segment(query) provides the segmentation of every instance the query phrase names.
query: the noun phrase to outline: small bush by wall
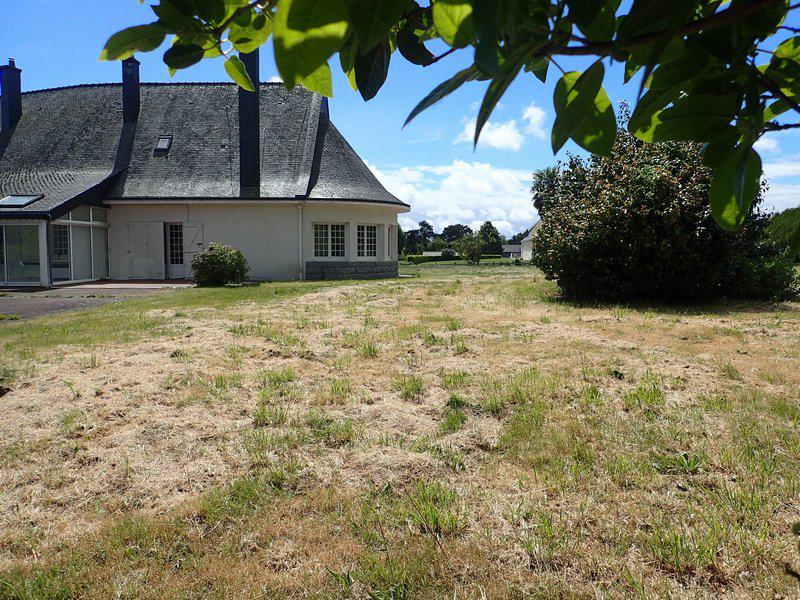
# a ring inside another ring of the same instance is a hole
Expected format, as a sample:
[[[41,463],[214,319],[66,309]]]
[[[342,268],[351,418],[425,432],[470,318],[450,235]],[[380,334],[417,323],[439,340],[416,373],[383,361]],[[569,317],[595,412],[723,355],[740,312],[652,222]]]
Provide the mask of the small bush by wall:
[[[207,249],[195,256],[191,265],[196,284],[201,287],[218,286],[229,284],[237,284],[246,281],[249,273],[249,267],[242,251],[220,243],[212,242]]]

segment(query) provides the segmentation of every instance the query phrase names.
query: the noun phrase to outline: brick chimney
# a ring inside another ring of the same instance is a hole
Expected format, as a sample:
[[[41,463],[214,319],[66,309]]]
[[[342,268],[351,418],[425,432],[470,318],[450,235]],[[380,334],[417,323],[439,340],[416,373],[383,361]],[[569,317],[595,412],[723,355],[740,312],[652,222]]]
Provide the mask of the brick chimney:
[[[0,101],[0,105],[2,109],[2,121],[0,130],[5,131],[13,129],[21,118],[22,112],[21,69],[17,68],[14,59],[10,57],[8,65],[0,66],[0,94],[2,94]]]
[[[259,95],[260,91],[259,68],[259,49],[251,53],[239,55],[251,80],[255,86],[257,92],[250,92],[240,88],[238,92],[239,114],[239,147],[240,197],[253,198],[260,196],[260,118]]]
[[[123,123],[135,123],[138,119],[140,108],[140,63],[135,57],[131,57],[122,61],[122,94],[123,116]]]

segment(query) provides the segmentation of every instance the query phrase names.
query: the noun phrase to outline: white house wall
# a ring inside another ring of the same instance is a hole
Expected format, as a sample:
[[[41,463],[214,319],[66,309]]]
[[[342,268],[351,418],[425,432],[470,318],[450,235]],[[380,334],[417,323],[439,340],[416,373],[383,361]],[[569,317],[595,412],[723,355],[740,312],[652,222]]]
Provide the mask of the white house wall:
[[[183,204],[112,204],[108,214],[109,228],[109,256],[110,276],[113,280],[130,278],[129,264],[128,225],[132,223],[152,222],[161,223],[201,223],[203,228],[202,238],[205,246],[212,242],[220,242],[240,249],[248,260],[251,278],[262,280],[289,280],[302,278],[304,262],[314,260],[313,223],[347,223],[347,255],[344,260],[396,260],[396,231],[398,207],[378,205],[312,202],[298,203],[289,202],[253,203],[207,203],[198,202]],[[357,258],[356,229],[358,224],[378,225],[378,258]],[[386,241],[390,226],[394,227],[391,248],[387,248]],[[153,272],[152,278],[163,277],[163,272]],[[299,238],[302,227],[302,261]]]

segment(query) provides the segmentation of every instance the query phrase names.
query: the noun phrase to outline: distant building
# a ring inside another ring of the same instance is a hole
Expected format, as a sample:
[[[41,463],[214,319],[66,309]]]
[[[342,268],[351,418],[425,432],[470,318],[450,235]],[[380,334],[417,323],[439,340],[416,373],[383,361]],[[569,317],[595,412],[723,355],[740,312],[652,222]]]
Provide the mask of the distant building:
[[[536,236],[541,225],[541,220],[531,228],[529,233],[521,242],[521,257],[523,261],[531,261],[533,257],[532,248],[532,239]]]
[[[518,244],[507,244],[502,246],[502,258],[520,258],[522,250],[522,246]]]

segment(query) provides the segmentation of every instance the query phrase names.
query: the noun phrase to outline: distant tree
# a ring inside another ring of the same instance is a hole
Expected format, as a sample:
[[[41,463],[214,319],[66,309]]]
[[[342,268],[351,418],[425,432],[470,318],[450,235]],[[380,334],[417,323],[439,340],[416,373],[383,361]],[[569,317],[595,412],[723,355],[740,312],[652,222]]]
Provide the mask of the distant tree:
[[[406,255],[406,235],[401,226],[398,224],[398,236],[397,240],[398,246],[397,251],[398,249],[398,255]]]
[[[440,236],[436,236],[428,243],[428,250],[435,251],[439,251],[443,250],[448,246],[444,239]]]
[[[531,193],[534,206],[537,210],[541,209],[542,199],[551,196],[555,193],[558,184],[559,166],[551,166],[540,169],[534,171],[532,177],[532,182]]]
[[[406,254],[420,254],[427,248],[427,240],[421,230],[417,229],[406,232],[405,236]]]
[[[796,262],[800,262],[800,207],[784,210],[783,212],[773,215],[767,228],[767,236],[777,245],[788,250],[792,259]]]
[[[449,225],[444,228],[441,235],[444,240],[450,244],[464,237],[473,233],[472,229],[469,226],[461,224],[455,224],[453,225]]]
[[[527,236],[531,229],[528,229],[523,231],[516,234],[507,240],[509,244],[517,245],[521,243],[523,239]]]
[[[479,264],[484,250],[484,244],[482,238],[477,234],[471,234],[466,236],[465,236],[455,242],[455,248],[461,257],[465,259],[468,264]]]
[[[486,221],[480,228],[477,234],[483,243],[483,251],[487,254],[501,254],[504,240],[500,233],[494,225],[490,221]]]
[[[424,236],[427,250],[427,244],[428,244],[432,241],[435,235],[434,229],[432,225],[426,221],[422,220],[424,221],[419,222],[419,229],[420,233]]]

